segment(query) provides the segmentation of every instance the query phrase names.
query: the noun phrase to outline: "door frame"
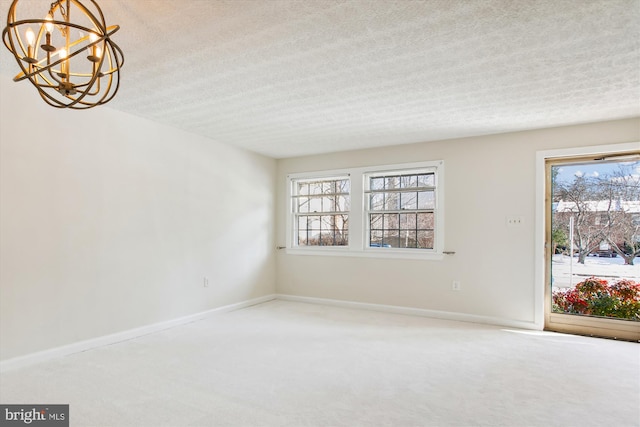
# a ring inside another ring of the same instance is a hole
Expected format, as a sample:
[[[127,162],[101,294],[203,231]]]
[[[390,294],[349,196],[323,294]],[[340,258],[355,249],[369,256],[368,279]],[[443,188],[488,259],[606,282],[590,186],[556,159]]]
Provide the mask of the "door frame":
[[[534,322],[539,329],[547,329],[548,325],[552,324],[555,331],[570,333],[613,337],[634,340],[640,340],[640,326],[624,320],[607,319],[607,324],[603,324],[601,319],[552,313],[546,310],[546,303],[550,309],[549,289],[546,287],[550,280],[548,276],[550,271],[547,267],[550,245],[547,241],[548,231],[550,227],[550,214],[547,210],[547,199],[550,195],[550,186],[547,179],[547,161],[565,159],[569,161],[576,158],[599,157],[619,155],[640,150],[640,142],[629,142],[631,143],[613,144],[540,151],[536,152],[536,168],[535,241],[535,272],[536,292],[534,298],[535,307],[534,314]]]

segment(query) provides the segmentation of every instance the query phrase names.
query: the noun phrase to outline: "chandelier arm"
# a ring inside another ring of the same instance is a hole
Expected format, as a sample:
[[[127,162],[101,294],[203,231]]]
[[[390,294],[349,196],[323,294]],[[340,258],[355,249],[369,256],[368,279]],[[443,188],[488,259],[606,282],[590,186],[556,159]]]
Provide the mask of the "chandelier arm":
[[[62,82],[62,79],[55,73],[53,67],[58,64],[59,64],[64,60],[62,59],[61,59],[53,63],[50,62],[49,57],[47,57],[47,63],[48,65],[42,71],[46,71],[53,81],[54,81],[58,84],[54,87],[58,87]],[[38,74],[44,79],[48,81],[42,72]]]
[[[79,97],[75,98],[71,96],[67,96],[67,98],[73,100],[67,107],[77,109],[83,109],[90,108],[96,105],[101,105],[107,102],[112,99],[115,95],[119,87],[119,80],[118,73],[114,74],[110,74],[108,77],[108,84],[107,88],[104,92],[104,94],[101,99],[92,103],[82,100],[87,96],[91,93],[88,91],[83,92]],[[117,80],[117,85],[115,91],[107,98],[110,92],[112,83],[114,76]],[[97,78],[99,86],[101,80],[98,76],[98,74],[95,74],[92,79],[87,85],[91,88]],[[101,65],[104,60],[104,56],[101,60]]]
[[[106,28],[102,37],[79,50],[69,54],[66,58],[62,58],[42,68],[42,70],[59,64],[82,53],[85,48],[104,42],[117,46],[109,37],[121,28],[117,25],[108,28],[112,30],[108,32]],[[55,24],[62,23],[64,24],[64,21],[48,21],[40,19],[28,19],[26,20],[16,21],[3,30],[3,40],[10,27],[16,31],[19,26],[26,24],[43,24],[50,22]],[[94,31],[86,27],[77,24],[69,23],[67,26],[93,33]],[[69,47],[73,47],[81,43],[89,38],[89,36],[85,36],[75,41],[69,43]],[[13,53],[16,51],[13,42],[10,47],[4,39],[4,42],[8,49]],[[22,69],[26,73],[18,81],[25,79],[34,74]],[[19,44],[24,54],[24,47],[20,38],[18,38]],[[44,58],[35,63],[39,65],[47,60]],[[117,64],[121,67],[124,63],[123,60]],[[9,37],[10,43],[14,39],[9,36]],[[122,50],[118,47],[118,49],[122,55]]]
[[[71,108],[75,108],[74,106],[79,103],[83,104],[81,101],[87,96],[89,95],[89,90],[86,90],[81,92],[80,96],[76,97],[71,96],[73,95],[67,95],[66,97],[74,101],[69,104],[67,106]],[[93,76],[89,82],[88,81],[87,85],[90,89],[98,78],[98,74],[96,73],[97,74],[93,74]],[[79,86],[74,86],[75,89]]]
[[[92,104],[84,101],[85,96],[95,96],[96,93],[100,93],[100,77],[98,72],[92,74],[92,78],[87,84],[81,86],[86,86],[89,88],[87,90],[81,93],[81,95],[76,98],[69,96],[66,97],[74,101],[68,105],[68,107],[73,108],[79,109],[90,108],[93,106]],[[98,105],[105,103],[104,101],[105,97],[109,94],[110,84],[113,77],[109,74],[109,86],[107,90],[99,101],[94,102],[93,104]],[[104,55],[102,56],[98,65],[96,68],[98,70],[100,69],[105,60],[105,56],[110,54],[110,52],[106,50]],[[97,79],[98,85],[97,92],[91,95],[90,89],[95,83]],[[76,106],[79,104],[87,107],[82,107]],[[115,93],[109,98],[111,99]],[[82,87],[78,85],[77,87]]]

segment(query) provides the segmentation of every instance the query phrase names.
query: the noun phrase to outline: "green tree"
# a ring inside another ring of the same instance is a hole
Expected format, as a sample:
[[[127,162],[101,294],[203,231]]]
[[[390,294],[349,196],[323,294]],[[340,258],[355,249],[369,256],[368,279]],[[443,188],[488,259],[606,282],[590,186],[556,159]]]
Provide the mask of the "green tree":
[[[554,224],[552,231],[552,254],[556,254],[558,247],[564,248],[568,246],[569,244],[568,236],[564,225],[560,224]]]

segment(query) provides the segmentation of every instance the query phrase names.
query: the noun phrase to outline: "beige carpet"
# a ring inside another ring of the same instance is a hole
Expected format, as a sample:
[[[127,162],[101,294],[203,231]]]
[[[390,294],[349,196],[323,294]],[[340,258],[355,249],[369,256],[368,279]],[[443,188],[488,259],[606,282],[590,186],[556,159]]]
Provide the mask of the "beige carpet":
[[[215,315],[207,319],[146,336],[2,374],[0,378],[0,403],[70,403],[71,426],[519,426],[640,426],[640,344],[539,332],[507,330],[498,327],[280,301],[274,301],[241,310]]]

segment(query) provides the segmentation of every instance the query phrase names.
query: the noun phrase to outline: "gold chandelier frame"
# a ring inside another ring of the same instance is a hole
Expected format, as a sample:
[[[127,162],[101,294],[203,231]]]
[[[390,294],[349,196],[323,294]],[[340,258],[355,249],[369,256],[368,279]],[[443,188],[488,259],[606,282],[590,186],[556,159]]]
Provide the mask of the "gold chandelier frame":
[[[86,109],[107,103],[114,97],[120,86],[120,69],[124,63],[124,57],[121,49],[112,41],[111,36],[121,28],[117,25],[107,27],[103,13],[95,0],[88,0],[94,8],[88,8],[78,0],[57,0],[50,4],[47,16],[43,19],[17,19],[18,0],[14,0],[10,7],[7,19],[7,24],[2,33],[3,43],[12,52],[22,71],[14,77],[14,81],[29,80],[37,89],[42,99],[50,105],[59,108]],[[82,23],[71,22],[71,8],[81,13]],[[76,30],[79,37],[72,41],[72,34]],[[57,14],[61,15],[62,19],[56,19]]]

